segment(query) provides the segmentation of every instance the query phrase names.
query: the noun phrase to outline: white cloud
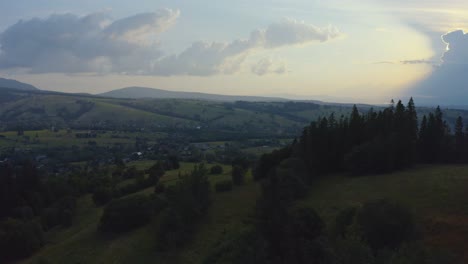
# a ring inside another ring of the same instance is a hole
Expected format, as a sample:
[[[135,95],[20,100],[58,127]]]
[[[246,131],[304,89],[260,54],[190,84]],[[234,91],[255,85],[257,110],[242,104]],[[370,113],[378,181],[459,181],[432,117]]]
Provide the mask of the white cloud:
[[[286,46],[305,44],[316,42],[325,42],[341,35],[337,28],[331,26],[324,28],[319,28],[315,26],[289,19],[285,19],[280,23],[271,24],[266,30],[256,30],[252,31],[248,39],[242,40],[236,40],[229,43],[211,42],[197,42],[179,54],[168,56],[156,62],[156,64],[153,74],[158,75],[193,75],[204,76],[222,73],[227,74],[235,73],[239,71],[244,60],[248,54],[256,49],[271,49]],[[258,72],[254,74],[262,72],[261,68],[266,66],[266,61],[257,66]],[[285,67],[279,67],[274,71],[277,73],[284,73]]]
[[[136,74],[149,71],[151,63],[162,55],[155,43],[150,44],[140,37],[153,33],[160,33],[172,25],[179,15],[179,11],[175,11],[165,9],[152,13],[140,14],[111,22],[105,14],[97,13],[82,17],[71,14],[53,15],[45,19],[36,18],[26,21],[20,21],[7,29],[0,36],[1,51],[0,56],[0,68],[22,68],[27,69],[32,73],[58,72],[68,73],[96,72],[101,73],[110,72]]]
[[[165,31],[175,23],[180,14],[179,10],[162,9],[152,13],[144,13],[118,20],[109,25],[104,31],[107,34],[114,38],[121,38],[131,42],[135,41],[144,40],[148,35],[161,33]]]
[[[338,37],[341,34],[337,28],[332,26],[321,28],[295,20],[289,19],[285,19],[280,23],[276,23],[269,26],[263,33],[264,46],[267,48],[273,48],[288,45],[304,44],[315,41],[322,42]]]
[[[282,74],[286,72],[286,67],[284,62],[276,62],[272,60],[274,59],[268,58],[263,58],[253,65],[251,69],[252,73],[253,73],[260,76],[273,73],[278,74]]]
[[[26,21],[19,21],[0,34],[0,69],[23,69],[30,73],[96,73],[100,74],[113,73],[133,75],[150,75],[161,76],[184,75],[206,76],[218,74],[233,74],[239,72],[246,57],[257,49],[271,49],[294,45],[302,45],[315,42],[320,43],[338,37],[341,33],[333,26],[322,28],[287,18],[281,22],[272,24],[265,29],[252,31],[248,39],[238,39],[231,42],[196,42],[178,54],[164,55],[159,46],[154,40],[157,35],[171,27],[176,21],[180,14],[179,10],[162,9],[152,13],[144,13],[113,21],[104,13],[97,13],[81,17],[71,14],[53,15],[44,19],[37,18]],[[284,65],[268,65],[269,61],[265,60],[259,64],[254,72],[258,74],[263,71],[281,73],[285,71]]]

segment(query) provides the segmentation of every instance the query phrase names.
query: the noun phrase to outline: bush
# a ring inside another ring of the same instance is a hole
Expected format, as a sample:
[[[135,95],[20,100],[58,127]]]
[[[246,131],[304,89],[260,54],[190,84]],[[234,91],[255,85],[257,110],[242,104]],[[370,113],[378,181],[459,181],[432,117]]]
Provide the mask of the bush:
[[[146,195],[133,195],[133,196],[117,199],[108,204],[105,209],[100,221],[100,230],[107,232],[121,232],[130,230],[143,225],[149,222],[153,213],[153,206],[151,200]]]
[[[360,228],[362,233],[362,237],[375,252],[385,248],[393,250],[398,249],[403,242],[407,242],[414,238],[415,232],[415,226],[412,214],[410,212],[407,208],[399,204],[382,199],[377,201],[366,203],[358,213],[356,221]]]
[[[219,165],[214,165],[216,166],[212,166],[210,170],[210,174],[215,175],[222,174],[223,172],[223,167]]]
[[[236,165],[235,164],[232,168],[232,182],[236,185],[242,185],[244,182],[245,178],[246,170],[240,166]]]
[[[146,172],[147,172],[149,176],[147,177],[152,180],[150,181],[154,184],[156,184],[159,180],[165,173],[165,170],[162,165],[161,162],[157,162],[157,163],[150,167]]]
[[[5,262],[30,256],[44,244],[43,232],[39,224],[33,221],[24,221],[13,219],[7,219],[0,223],[0,262]]]
[[[207,171],[202,164],[195,167],[191,174],[183,176],[177,184],[166,189],[165,194],[168,202],[168,206],[161,220],[158,232],[158,246],[163,249],[177,247],[185,243],[188,237],[192,234],[200,219],[207,211],[211,203],[211,187],[206,175]]]
[[[349,228],[354,222],[357,211],[357,208],[351,207],[350,208],[346,208],[340,211],[337,215],[335,219],[335,221],[332,232],[335,238],[342,239],[346,238],[348,234],[348,230]]]
[[[163,193],[165,190],[165,185],[163,183],[160,183],[156,184],[154,191],[157,194]]]
[[[247,229],[238,231],[235,233],[225,235],[216,245],[203,261],[202,264],[217,264],[240,263],[246,264],[267,263],[267,258],[264,244],[265,242],[259,233],[257,233],[255,229],[247,228]]]
[[[217,192],[224,192],[231,191],[233,187],[232,181],[230,180],[224,180],[226,181],[217,182],[215,186],[216,193]]]
[[[105,204],[109,202],[112,198],[113,194],[111,189],[107,187],[98,187],[94,192],[92,198],[94,202],[97,206],[100,206]]]
[[[357,238],[345,238],[347,239],[338,238],[335,243],[335,247],[334,249],[337,260],[338,263],[343,264],[351,264],[372,263],[376,263],[372,251],[366,243]]]

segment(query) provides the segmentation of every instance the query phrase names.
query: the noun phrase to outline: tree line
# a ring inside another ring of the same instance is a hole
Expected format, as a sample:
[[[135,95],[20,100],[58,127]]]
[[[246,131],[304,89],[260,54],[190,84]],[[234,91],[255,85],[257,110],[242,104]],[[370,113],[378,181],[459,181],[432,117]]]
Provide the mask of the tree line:
[[[400,101],[376,112],[372,107],[367,113],[361,113],[355,105],[349,115],[337,118],[334,114],[320,118],[304,128],[300,137],[287,147],[262,156],[255,171],[255,177],[259,179],[267,176],[269,169],[277,165],[283,160],[289,157],[296,157],[302,159],[308,167],[308,173],[311,178],[321,175],[338,172],[348,172],[354,175],[359,175],[371,173],[385,173],[410,167],[418,163],[451,163],[468,162],[468,143],[462,117],[458,117],[455,126],[454,133],[452,133],[449,125],[444,120],[442,111],[439,106],[433,112],[423,116],[420,123],[413,99],[411,98],[406,106]]]

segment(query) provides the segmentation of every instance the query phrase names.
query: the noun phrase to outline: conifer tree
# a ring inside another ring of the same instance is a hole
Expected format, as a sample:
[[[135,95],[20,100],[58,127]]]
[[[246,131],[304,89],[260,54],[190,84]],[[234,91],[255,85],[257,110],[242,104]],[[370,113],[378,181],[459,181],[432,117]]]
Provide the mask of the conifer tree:
[[[408,128],[410,132],[412,141],[413,140],[417,140],[418,136],[418,119],[416,110],[413,98],[411,97],[409,101],[406,109],[407,113],[408,123]]]
[[[464,160],[465,148],[465,137],[463,120],[461,116],[459,116],[456,121],[455,128],[455,160],[459,162],[463,161]]]

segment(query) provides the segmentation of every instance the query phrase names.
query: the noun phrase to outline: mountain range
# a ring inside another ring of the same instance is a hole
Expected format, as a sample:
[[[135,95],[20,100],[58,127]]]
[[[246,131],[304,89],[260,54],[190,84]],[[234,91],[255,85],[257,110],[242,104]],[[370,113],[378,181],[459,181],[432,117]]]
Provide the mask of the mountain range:
[[[36,87],[32,85],[26,83],[20,82],[16,80],[3,78],[0,78],[0,88],[8,88],[20,90],[25,91],[38,91],[40,90]]]
[[[159,89],[143,87],[129,87],[125,88],[114,90],[104,93],[97,95],[105,97],[116,98],[142,99],[146,98],[161,99],[194,99],[198,100],[219,101],[231,102],[238,101],[255,101],[259,102],[274,101],[288,101],[288,99],[277,97],[246,96],[224,95],[204,93],[193,92],[189,92],[171,91]]]

